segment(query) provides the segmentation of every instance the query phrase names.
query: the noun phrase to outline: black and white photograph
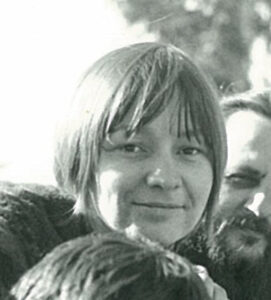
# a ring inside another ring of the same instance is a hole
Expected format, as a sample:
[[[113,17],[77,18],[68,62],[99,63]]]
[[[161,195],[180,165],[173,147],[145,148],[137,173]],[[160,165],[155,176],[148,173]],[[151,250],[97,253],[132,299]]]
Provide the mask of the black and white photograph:
[[[0,300],[252,300],[271,300],[271,0],[42,0],[8,0],[0,3],[0,293]]]

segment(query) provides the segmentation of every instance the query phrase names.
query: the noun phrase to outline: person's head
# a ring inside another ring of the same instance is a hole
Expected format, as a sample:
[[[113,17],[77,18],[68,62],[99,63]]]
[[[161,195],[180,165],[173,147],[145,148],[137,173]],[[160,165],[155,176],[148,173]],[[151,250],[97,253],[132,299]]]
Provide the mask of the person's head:
[[[97,235],[81,237],[63,244],[57,247],[24,275],[11,290],[10,298],[15,300],[30,300],[39,299],[43,300],[56,299],[109,300],[139,300],[143,299],[154,300],[204,300],[209,299],[204,285],[187,260],[149,241],[137,241],[131,240],[119,234],[111,234]]]
[[[221,102],[222,109],[225,117],[226,128],[228,144],[228,159],[225,172],[225,177],[223,181],[219,204],[219,209],[217,214],[220,234],[217,238],[224,241],[225,247],[233,250],[235,259],[246,258],[250,262],[263,258],[266,252],[270,251],[271,241],[271,90],[266,90],[262,91],[252,91],[227,97]]]
[[[193,230],[203,218],[209,223],[220,185],[226,154],[224,127],[217,101],[216,91],[202,73],[184,53],[173,46],[156,43],[142,43],[125,47],[111,52],[100,59],[87,71],[78,87],[72,104],[59,135],[55,156],[55,174],[59,185],[73,193],[78,198],[74,209],[98,223],[101,219],[105,225],[114,230],[133,231],[165,244],[170,244],[184,237]]]

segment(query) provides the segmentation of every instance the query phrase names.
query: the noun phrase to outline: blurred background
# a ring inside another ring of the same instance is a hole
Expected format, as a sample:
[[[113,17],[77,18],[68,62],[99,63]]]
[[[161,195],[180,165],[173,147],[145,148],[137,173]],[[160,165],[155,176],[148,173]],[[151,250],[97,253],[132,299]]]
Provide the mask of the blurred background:
[[[171,43],[183,49],[212,77],[222,93],[245,90],[252,87],[260,88],[271,85],[271,0],[106,0],[11,0],[0,2],[0,142],[0,180],[10,180],[20,182],[54,183],[52,168],[54,128],[63,109],[72,96],[76,84],[84,70],[97,58],[112,49],[135,42],[158,40]]]

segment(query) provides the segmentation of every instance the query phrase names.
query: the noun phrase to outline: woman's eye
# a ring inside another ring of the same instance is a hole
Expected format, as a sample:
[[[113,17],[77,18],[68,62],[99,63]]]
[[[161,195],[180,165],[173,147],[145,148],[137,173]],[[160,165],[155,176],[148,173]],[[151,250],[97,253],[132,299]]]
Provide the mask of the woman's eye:
[[[121,146],[120,145],[119,150],[120,150],[126,153],[137,153],[144,152],[143,148],[135,144],[126,144]]]
[[[193,156],[198,154],[202,152],[200,149],[193,147],[187,147],[182,149],[181,148],[181,153],[186,154],[184,155],[189,155]]]
[[[225,178],[225,182],[235,188],[244,189],[249,188],[253,188],[259,185],[260,184],[260,180],[261,179],[250,176],[249,176],[245,174],[233,173],[235,174],[226,175]]]

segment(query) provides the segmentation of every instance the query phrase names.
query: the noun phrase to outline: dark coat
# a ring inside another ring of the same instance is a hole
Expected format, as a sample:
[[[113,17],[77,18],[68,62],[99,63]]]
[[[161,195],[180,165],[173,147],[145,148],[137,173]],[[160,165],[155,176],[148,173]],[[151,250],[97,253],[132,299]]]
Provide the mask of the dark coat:
[[[253,266],[248,262],[239,261],[238,264],[228,260],[227,253],[222,247],[219,251],[215,251],[214,243],[207,239],[206,231],[202,228],[199,228],[197,232],[190,238],[176,243],[172,248],[173,251],[188,258],[193,264],[202,265],[207,269],[210,276],[213,280],[225,289],[230,300],[271,300],[271,255],[262,262]]]
[[[63,242],[91,232],[87,227],[82,216],[73,214],[74,198],[55,187],[32,184],[16,184],[4,182],[0,182],[0,299],[3,299],[5,295],[10,288],[19,278],[23,273],[35,264],[46,254],[56,246]],[[211,277],[219,284],[225,288],[231,300],[271,300],[271,284],[269,284],[269,277],[271,283],[271,269],[270,265],[265,267],[269,273],[264,277],[268,280],[260,280],[254,275],[253,271],[245,268],[238,268],[224,264],[224,257],[213,257],[210,252],[205,232],[200,228],[196,234],[191,238],[175,244],[172,250],[188,258],[195,264],[199,264],[206,267]]]
[[[23,273],[39,261],[42,257],[56,246],[63,242],[87,233],[88,231],[82,217],[73,215],[73,211],[74,199],[69,195],[52,186],[46,186],[34,184],[15,184],[1,181],[0,186],[0,300],[4,295]]]

